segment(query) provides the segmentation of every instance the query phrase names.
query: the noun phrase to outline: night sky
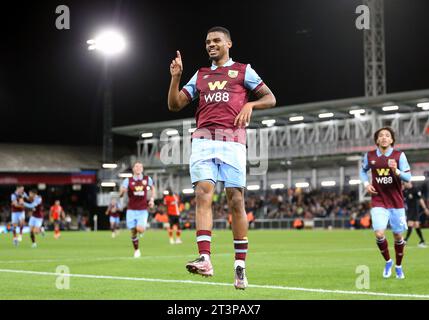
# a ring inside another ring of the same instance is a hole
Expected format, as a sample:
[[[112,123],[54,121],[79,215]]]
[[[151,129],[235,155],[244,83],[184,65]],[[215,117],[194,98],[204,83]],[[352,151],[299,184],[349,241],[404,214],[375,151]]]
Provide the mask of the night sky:
[[[46,1],[18,2],[13,6],[2,6],[0,13],[1,48],[0,53],[0,142],[53,144],[102,145],[102,74],[103,60],[97,53],[88,51],[86,42],[103,26],[117,25],[127,36],[129,50],[112,63],[114,111],[114,126],[169,120],[194,116],[195,104],[178,113],[170,113],[167,108],[167,93],[170,79],[169,65],[177,49],[181,50],[184,66],[182,84],[186,83],[199,67],[209,64],[204,47],[206,32],[212,26],[219,25],[227,27],[231,32],[233,44],[230,54],[234,60],[251,64],[276,95],[278,106],[364,95],[363,60],[363,32],[355,29],[355,9],[362,1],[327,0],[198,2],[164,1],[82,1]],[[396,0],[385,2],[385,15],[387,82],[388,93],[429,88],[429,54],[427,16],[429,0]],[[71,30],[60,30],[55,29],[55,8],[62,4],[68,5],[71,12]],[[114,137],[117,143],[122,138]]]

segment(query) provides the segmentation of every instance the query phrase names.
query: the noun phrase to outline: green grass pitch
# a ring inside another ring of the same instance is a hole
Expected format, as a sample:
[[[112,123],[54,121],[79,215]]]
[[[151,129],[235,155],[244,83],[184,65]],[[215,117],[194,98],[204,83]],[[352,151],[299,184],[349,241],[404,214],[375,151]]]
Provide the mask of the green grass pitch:
[[[417,248],[417,238],[414,234],[405,250],[404,269],[406,280],[397,280],[393,271],[391,279],[383,279],[381,275],[384,262],[377,248],[371,231],[345,230],[250,230],[249,235],[249,251],[246,267],[250,287],[243,291],[233,289],[233,255],[232,232],[228,230],[214,230],[212,241],[212,260],[214,267],[214,277],[206,278],[190,274],[185,270],[185,263],[197,256],[194,231],[185,231],[182,236],[184,244],[170,246],[166,231],[148,230],[140,240],[141,259],[133,259],[133,251],[128,230],[122,230],[118,237],[113,240],[109,231],[89,232],[63,232],[61,239],[55,240],[52,233],[47,233],[45,237],[38,236],[38,248],[32,250],[29,235],[25,234],[23,240],[17,248],[13,246],[10,234],[0,234],[0,299],[155,299],[159,300],[200,299],[230,300],[247,299],[429,299],[429,279],[426,274],[429,260],[429,249]],[[70,289],[57,289],[56,267],[66,265],[73,276],[69,278]],[[367,266],[369,271],[369,289],[358,289],[355,282],[363,273],[356,273],[356,268],[362,265]],[[390,254],[394,257],[392,236],[389,231],[388,235]],[[363,292],[379,293],[375,295],[359,294]],[[38,273],[25,273],[21,271],[42,272]],[[323,289],[317,292],[306,289]]]

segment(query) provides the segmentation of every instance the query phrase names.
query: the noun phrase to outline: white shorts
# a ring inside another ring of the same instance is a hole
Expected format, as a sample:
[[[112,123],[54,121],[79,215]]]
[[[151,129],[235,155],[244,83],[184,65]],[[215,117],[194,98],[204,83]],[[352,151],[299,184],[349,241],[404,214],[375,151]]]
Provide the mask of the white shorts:
[[[381,230],[386,230],[389,223],[393,233],[400,234],[408,229],[407,224],[406,218],[405,209],[401,208],[397,209],[391,208],[373,207],[371,210],[371,217],[373,229],[374,231]]]
[[[192,151],[190,161],[190,168],[191,182],[194,184],[199,181],[206,180],[216,183],[218,181],[223,181],[226,187],[246,187],[246,146],[239,143],[205,139],[192,139]]]
[[[43,222],[43,218],[30,217],[29,224],[30,229],[32,227],[40,228],[42,226]]]
[[[25,213],[24,211],[22,212],[13,212],[12,215],[12,224],[19,224],[24,221],[25,221]]]

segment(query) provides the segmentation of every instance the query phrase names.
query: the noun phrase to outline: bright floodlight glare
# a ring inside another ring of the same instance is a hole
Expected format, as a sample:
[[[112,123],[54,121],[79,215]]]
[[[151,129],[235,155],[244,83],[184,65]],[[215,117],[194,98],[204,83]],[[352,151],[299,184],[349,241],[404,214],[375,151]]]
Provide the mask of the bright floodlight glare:
[[[289,120],[289,121],[293,122],[297,121],[301,121],[305,119],[304,118],[303,116],[292,116],[294,117],[290,117]]]
[[[395,105],[391,105],[393,106],[386,106],[381,109],[384,111],[394,111],[399,109],[399,106]]]
[[[120,173],[118,176],[121,178],[130,178],[134,175],[131,173]]]
[[[321,113],[323,114],[319,114],[318,117],[321,118],[329,118],[334,116],[334,114],[332,113]]]
[[[426,177],[424,176],[412,176],[411,179],[411,181],[425,181]]]
[[[271,184],[271,189],[280,189],[284,188],[284,184]]]
[[[168,195],[169,193],[169,191],[168,190],[164,190],[163,193],[164,195]]]
[[[422,108],[425,110],[427,110],[429,107],[429,102],[421,102],[423,103],[419,103],[418,102],[417,107]]]
[[[253,191],[254,190],[259,190],[260,188],[260,186],[258,185],[249,185],[248,187],[247,185],[247,190]]]
[[[349,114],[357,116],[357,115],[364,114],[365,112],[365,110],[363,109],[353,109],[355,110],[351,110],[350,109]]]
[[[423,103],[419,103],[418,102],[417,107],[422,108],[422,110],[426,111],[429,110],[429,102],[421,102]]]
[[[101,186],[104,187],[115,187],[116,185],[116,183],[114,182],[101,182]]]
[[[309,183],[307,182],[297,182],[295,185],[296,188],[305,188],[309,187]]]
[[[182,190],[183,194],[190,194],[194,193],[194,189],[184,189]]]
[[[336,184],[336,182],[334,181],[322,181],[321,184],[321,186],[326,187],[335,186]]]
[[[349,179],[349,184],[352,185],[357,185],[361,184],[361,180],[355,179],[351,179],[350,181]]]
[[[178,134],[178,130],[174,129],[173,130],[169,130],[165,133],[169,136],[176,135]]]
[[[153,133],[147,132],[149,133],[142,133],[142,138],[149,138],[153,137]]]
[[[276,120],[274,119],[265,119],[267,120],[262,120],[261,123],[269,127],[274,125],[276,122]]]
[[[106,163],[102,164],[102,167],[106,169],[113,169],[117,168],[117,164],[111,163]]]
[[[89,44],[88,50],[98,50],[104,54],[109,55],[114,55],[124,51],[126,46],[124,37],[118,32],[113,30],[108,30],[103,32],[94,39],[87,40],[87,44]]]

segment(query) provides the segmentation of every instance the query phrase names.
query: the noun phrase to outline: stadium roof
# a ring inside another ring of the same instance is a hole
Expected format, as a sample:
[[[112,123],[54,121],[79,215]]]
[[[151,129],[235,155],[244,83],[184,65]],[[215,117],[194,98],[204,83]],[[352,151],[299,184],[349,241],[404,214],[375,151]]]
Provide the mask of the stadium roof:
[[[79,172],[83,170],[94,169],[100,169],[101,165],[101,150],[96,147],[74,146],[42,145],[12,144],[0,144],[0,172]]]
[[[339,119],[352,118],[355,116],[349,111],[362,109],[366,112],[375,112],[379,113],[392,112],[398,113],[415,111],[419,110],[417,103],[429,102],[429,89],[423,90],[388,94],[374,97],[359,97],[310,103],[301,104],[277,107],[265,110],[255,110],[252,115],[252,120],[248,128],[255,128],[264,127],[263,120],[274,119],[276,125],[285,125],[291,123],[300,123],[290,121],[290,117],[301,116],[305,118],[299,122],[309,122],[322,121],[318,116],[323,113],[334,113],[329,119]],[[125,126],[116,127],[112,129],[113,133],[121,135],[136,137],[140,137],[142,133],[149,132],[155,136],[165,129],[170,128],[172,129],[183,130],[183,121],[190,121],[195,127],[195,120],[191,118],[182,119],[158,122],[145,123]],[[382,111],[385,106],[398,106],[398,110],[386,111]]]

